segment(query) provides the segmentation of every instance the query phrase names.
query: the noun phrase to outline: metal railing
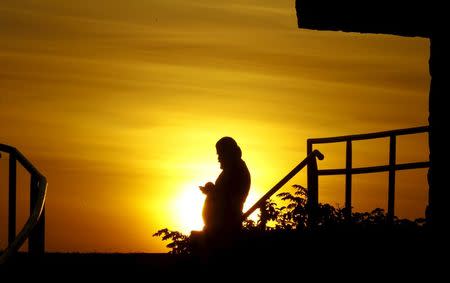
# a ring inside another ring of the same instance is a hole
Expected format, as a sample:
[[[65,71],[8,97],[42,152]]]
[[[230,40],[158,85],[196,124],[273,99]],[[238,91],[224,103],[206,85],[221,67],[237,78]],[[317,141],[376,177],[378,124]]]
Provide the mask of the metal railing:
[[[308,170],[309,174],[317,174],[317,162],[316,158],[323,161],[324,157],[323,154],[318,151],[319,150],[314,150],[309,153],[306,158],[302,161],[289,173],[282,179],[263,196],[247,211],[243,214],[242,219],[243,221],[249,217],[254,211],[262,206],[265,202],[267,200],[283,186],[298,173],[306,166],[308,166]],[[316,181],[315,185],[319,184]],[[316,188],[312,190],[319,190]],[[315,184],[310,184],[313,186]]]
[[[345,190],[345,216],[347,221],[351,221],[352,205],[352,174],[362,174],[380,172],[389,172],[388,203],[387,219],[388,223],[392,223],[394,218],[395,182],[395,172],[399,170],[426,168],[430,166],[430,161],[396,164],[396,137],[402,135],[406,135],[422,133],[429,133],[429,126],[418,127],[371,133],[333,137],[308,139],[307,142],[307,153],[314,153],[313,146],[316,144],[346,142],[346,168],[317,170],[317,168],[308,167],[308,189],[311,199],[308,196],[314,207],[318,206],[318,176],[323,175],[346,175]],[[377,139],[378,138],[389,138],[390,145],[389,148],[389,164],[385,165],[366,167],[352,168],[352,141],[361,140]]]
[[[47,180],[31,163],[22,153],[15,148],[4,144],[0,144],[0,159],[2,151],[9,154],[9,182],[8,205],[8,246],[0,255],[0,264],[5,263],[10,256],[17,252],[24,242],[28,239],[28,253],[35,255],[42,255],[45,251],[45,201],[47,189]],[[16,234],[16,195],[17,173],[17,162],[27,170],[30,175],[30,216],[18,234]]]

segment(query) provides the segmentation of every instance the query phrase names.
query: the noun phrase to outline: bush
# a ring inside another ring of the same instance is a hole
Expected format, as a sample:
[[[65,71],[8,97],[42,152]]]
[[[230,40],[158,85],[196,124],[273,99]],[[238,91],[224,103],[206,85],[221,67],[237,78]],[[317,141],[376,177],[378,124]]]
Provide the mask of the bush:
[[[307,188],[300,185],[293,185],[294,193],[284,192],[277,195],[282,201],[287,202],[287,205],[279,207],[276,203],[269,199],[263,205],[258,216],[258,221],[246,220],[243,223],[243,230],[247,232],[295,232],[328,231],[347,228],[355,228],[368,230],[387,227],[387,215],[383,209],[377,208],[370,212],[361,213],[357,212],[352,213],[351,223],[348,223],[345,218],[345,208],[336,208],[329,204],[319,204],[316,213],[316,219],[310,219],[309,209],[307,203]],[[175,254],[190,254],[192,251],[190,244],[190,237],[177,231],[171,231],[166,228],[158,231],[152,236],[161,236],[163,241],[170,240],[172,241],[166,246],[172,250],[168,253]],[[394,217],[393,225],[388,227],[394,227],[398,229],[406,228],[409,231],[417,231],[425,226],[425,220],[420,218],[413,221]]]

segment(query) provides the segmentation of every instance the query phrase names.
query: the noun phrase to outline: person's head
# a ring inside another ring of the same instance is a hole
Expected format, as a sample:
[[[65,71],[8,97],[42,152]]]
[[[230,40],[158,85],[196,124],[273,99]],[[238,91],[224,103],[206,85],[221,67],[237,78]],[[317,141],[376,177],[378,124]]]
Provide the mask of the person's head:
[[[234,139],[230,137],[222,137],[216,144],[216,148],[218,156],[218,159],[222,169],[235,162],[236,161],[241,159],[242,153],[240,147],[239,147]]]

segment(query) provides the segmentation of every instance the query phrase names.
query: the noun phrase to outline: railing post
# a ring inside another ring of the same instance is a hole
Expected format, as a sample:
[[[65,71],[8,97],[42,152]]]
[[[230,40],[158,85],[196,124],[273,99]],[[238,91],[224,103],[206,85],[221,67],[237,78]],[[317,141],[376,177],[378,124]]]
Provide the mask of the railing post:
[[[388,199],[388,203],[387,220],[388,224],[392,224],[393,222],[394,217],[395,185],[395,176],[396,154],[396,136],[391,134],[390,139],[389,164],[389,178]]]
[[[14,153],[10,153],[9,156],[9,193],[8,197],[9,201],[8,208],[8,244],[10,244],[15,240],[16,234],[16,179],[17,175],[16,168],[16,157]]]
[[[352,142],[349,138],[346,143],[346,172],[345,193],[345,211],[344,216],[346,221],[350,223],[351,222],[352,208],[352,174],[351,169],[352,171]]]
[[[33,255],[43,255],[45,251],[45,206],[42,211],[41,215],[36,225],[30,234],[29,238],[28,247],[29,253]],[[30,216],[34,209],[37,202],[38,195],[39,189],[39,181],[38,177],[34,174],[32,174],[30,184]]]
[[[307,205],[309,216],[309,223],[313,228],[317,222],[318,197],[318,177],[317,160],[315,156],[313,159],[308,162],[307,169]],[[307,145],[307,154],[312,153],[312,144],[308,140]]]
[[[311,165],[311,162],[309,162],[307,166],[307,189],[308,187],[307,195],[307,199],[308,203],[309,203],[314,200],[315,193],[314,192],[314,188],[313,184],[311,187],[311,184],[314,183],[313,179],[314,179],[313,169]],[[312,153],[313,149],[313,145],[308,139],[307,144],[307,156],[308,156]]]

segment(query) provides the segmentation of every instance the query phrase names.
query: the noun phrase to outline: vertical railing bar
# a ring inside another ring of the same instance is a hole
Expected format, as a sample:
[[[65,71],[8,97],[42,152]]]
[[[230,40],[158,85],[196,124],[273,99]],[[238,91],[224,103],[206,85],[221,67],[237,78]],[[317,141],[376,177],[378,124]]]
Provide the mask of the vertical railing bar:
[[[310,163],[308,163],[307,168],[307,201],[310,202],[313,198],[312,194],[311,196],[312,190],[310,190],[310,185],[312,181],[310,179],[312,175],[313,177],[311,170],[312,170],[312,166],[311,168]],[[312,153],[313,149],[313,143],[308,140],[307,141],[307,156],[308,156]]]
[[[36,226],[37,242],[38,242],[37,246],[36,253],[40,255],[44,255],[45,251],[45,214],[46,210],[45,207],[45,203],[44,205],[39,220]]]
[[[308,139],[307,141],[307,156],[311,153],[312,153],[313,144]]]
[[[36,225],[30,234],[28,243],[29,247],[29,253],[33,255],[43,255],[45,251],[45,205],[38,220]],[[39,185],[41,181],[35,174],[32,174],[30,184],[30,217],[33,212],[37,204],[39,195],[38,196],[39,189]]]
[[[396,154],[396,138],[395,134],[390,136],[389,157],[389,170],[388,199],[388,203],[387,222],[389,223],[393,223],[394,216],[395,210],[394,212],[395,202],[395,176]]]
[[[31,215],[35,207],[37,198],[38,187],[38,179],[35,174],[31,174],[30,187],[30,202],[29,206],[30,214]],[[28,250],[30,254],[34,252],[36,249],[36,237],[34,232],[36,228],[37,227],[35,227],[29,236],[28,246]]]
[[[316,225],[317,220],[318,200],[318,176],[317,159],[313,158],[307,165],[307,206],[309,217],[309,224],[313,229]],[[308,141],[307,144],[307,154],[309,155],[313,150],[313,144]]]
[[[15,240],[16,234],[16,183],[17,178],[16,161],[16,156],[12,151],[9,155],[9,190],[8,197],[9,201],[8,208],[8,244],[10,244]]]
[[[352,172],[351,174],[352,166],[352,140],[350,139],[346,141],[346,165],[345,198],[345,215],[344,215],[347,222],[351,222],[352,208]]]

